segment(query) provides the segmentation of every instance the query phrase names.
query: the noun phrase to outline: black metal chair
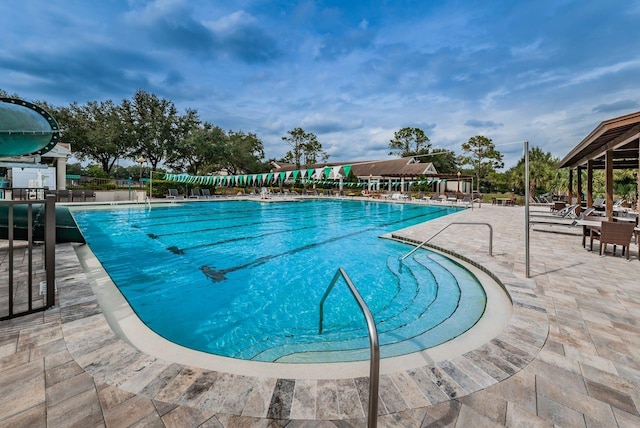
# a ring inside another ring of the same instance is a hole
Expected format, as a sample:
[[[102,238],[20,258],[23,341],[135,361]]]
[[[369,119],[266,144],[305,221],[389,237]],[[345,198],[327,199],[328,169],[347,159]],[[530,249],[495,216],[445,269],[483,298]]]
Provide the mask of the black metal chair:
[[[57,190],[57,201],[60,202],[64,199],[67,201],[69,201],[71,197],[71,194],[69,190]]]
[[[84,196],[84,191],[82,190],[72,190],[71,193],[71,201],[73,202],[77,200],[81,200],[83,203],[85,199]]]

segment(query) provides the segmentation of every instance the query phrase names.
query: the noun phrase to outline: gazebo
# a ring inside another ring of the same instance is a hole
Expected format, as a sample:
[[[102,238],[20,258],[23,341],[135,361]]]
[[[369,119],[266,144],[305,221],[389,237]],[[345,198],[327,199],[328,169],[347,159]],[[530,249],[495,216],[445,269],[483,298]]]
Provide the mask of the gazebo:
[[[581,204],[582,186],[582,170],[586,169],[587,173],[586,193],[587,203],[589,207],[593,205],[593,171],[599,169],[605,170],[605,191],[606,215],[610,221],[613,217],[613,169],[631,169],[640,170],[640,112],[635,112],[627,115],[603,121],[586,137],[562,159],[559,165],[560,168],[570,168],[569,185],[569,193],[573,196],[573,172],[576,171],[577,202]],[[636,174],[638,189],[640,189],[640,174]],[[637,202],[636,209],[640,211],[640,197]]]

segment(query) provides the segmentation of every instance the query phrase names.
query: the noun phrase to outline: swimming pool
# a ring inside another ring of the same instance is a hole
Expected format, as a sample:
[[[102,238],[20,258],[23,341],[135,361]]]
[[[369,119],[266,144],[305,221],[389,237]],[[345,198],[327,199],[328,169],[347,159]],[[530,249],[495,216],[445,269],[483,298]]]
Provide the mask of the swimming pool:
[[[367,360],[368,341],[362,315],[345,287],[335,287],[326,304],[323,335],[318,335],[318,303],[337,268],[344,267],[371,308],[378,325],[383,357],[402,355],[443,343],[469,329],[482,314],[487,300],[482,287],[472,274],[448,258],[422,249],[402,264],[397,259],[413,247],[377,237],[382,234],[454,212],[457,208],[353,201],[306,200],[301,202],[269,203],[242,201],[188,203],[150,209],[131,208],[93,211],[74,211],[74,216],[89,245],[134,310],[146,325],[168,340],[187,347],[218,355],[251,360],[277,362],[324,362]]]

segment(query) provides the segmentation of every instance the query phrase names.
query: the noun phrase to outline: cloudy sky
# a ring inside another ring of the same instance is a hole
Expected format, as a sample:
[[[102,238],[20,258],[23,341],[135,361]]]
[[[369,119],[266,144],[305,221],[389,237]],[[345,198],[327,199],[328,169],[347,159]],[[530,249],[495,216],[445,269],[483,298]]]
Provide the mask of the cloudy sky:
[[[110,99],[119,102],[141,88],[173,101],[180,110],[195,108],[204,120],[226,129],[256,133],[264,141],[267,157],[279,158],[289,149],[280,138],[297,126],[315,134],[334,160],[387,159],[389,142],[396,130],[406,126],[423,128],[435,148],[447,148],[461,155],[461,144],[476,134],[491,137],[510,168],[521,156],[524,139],[561,158],[603,120],[640,110],[640,0],[574,0],[498,1],[487,0],[319,1],[243,0],[239,1],[137,0],[1,0],[0,5],[0,89],[32,101],[41,99],[58,106]]]

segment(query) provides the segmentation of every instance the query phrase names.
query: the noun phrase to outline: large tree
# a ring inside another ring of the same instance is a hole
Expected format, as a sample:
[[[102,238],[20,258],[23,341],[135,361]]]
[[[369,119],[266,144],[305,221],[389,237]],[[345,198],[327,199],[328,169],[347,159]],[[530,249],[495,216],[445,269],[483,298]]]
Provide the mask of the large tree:
[[[236,174],[252,172],[261,172],[263,168],[264,151],[264,147],[262,142],[255,134],[251,133],[228,131],[226,140],[225,155],[223,159],[223,165],[230,174]]]
[[[106,175],[110,175],[112,169],[117,161],[128,156],[130,149],[126,136],[121,107],[116,105],[110,100],[98,102],[92,101],[83,106],[73,102],[69,107],[60,108],[56,110],[57,119],[62,130],[62,141],[70,143],[74,155],[81,160],[92,160],[97,162],[101,167]]]
[[[429,138],[420,128],[408,127],[404,127],[394,133],[394,138],[390,140],[389,147],[390,151],[389,155],[396,155],[400,157],[405,157],[428,154],[430,150],[431,146]]]
[[[298,127],[288,132],[288,136],[283,136],[282,140],[288,143],[292,149],[288,151],[283,159],[288,162],[294,163],[298,169],[303,163],[305,165],[319,162],[326,162],[329,156],[328,153],[323,150],[322,145],[317,139],[315,134],[305,132],[302,128]]]
[[[167,158],[168,153],[176,147],[182,136],[180,132],[189,129],[182,124],[178,111],[173,102],[138,89],[131,101],[123,100],[123,108],[126,113],[126,123],[128,130],[129,143],[132,148],[131,156],[134,160],[141,157],[151,164],[152,170],[156,170],[158,165]]]
[[[0,87],[0,97],[5,98],[11,98],[20,99],[20,97],[18,94],[14,93],[15,94],[10,94],[2,89]]]
[[[538,193],[545,193],[552,189],[552,183],[557,174],[559,159],[555,158],[551,153],[542,151],[539,147],[533,147],[529,152],[529,190],[531,195],[535,195]],[[507,171],[506,173],[512,177],[511,181],[512,186],[524,190],[525,184],[525,161],[523,156],[516,165]]]
[[[480,192],[480,180],[485,177],[488,173],[500,168],[504,167],[503,156],[495,147],[491,139],[480,135],[469,138],[468,142],[462,144],[462,149],[465,154],[460,159],[462,165],[470,165],[476,174],[477,191]]]
[[[224,131],[219,127],[206,122],[201,126],[193,124],[177,142],[175,147],[167,155],[167,159],[166,164],[176,170],[185,171],[194,175],[198,175],[219,170],[222,166],[222,161],[227,137]]]

